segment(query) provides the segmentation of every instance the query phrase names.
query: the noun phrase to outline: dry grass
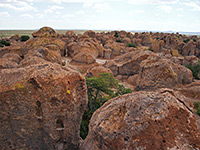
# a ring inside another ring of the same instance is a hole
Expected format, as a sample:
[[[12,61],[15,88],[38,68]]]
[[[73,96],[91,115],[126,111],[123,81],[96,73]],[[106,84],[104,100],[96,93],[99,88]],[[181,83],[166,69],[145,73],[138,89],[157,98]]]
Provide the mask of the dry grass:
[[[0,38],[8,38],[16,34],[19,34],[20,36],[23,35],[28,35],[28,36],[32,37],[32,33],[38,30],[0,30]],[[74,31],[75,34],[82,34],[86,31],[88,30],[56,30],[56,32],[60,34],[64,34],[68,31]],[[103,32],[101,31],[94,31],[97,32]]]

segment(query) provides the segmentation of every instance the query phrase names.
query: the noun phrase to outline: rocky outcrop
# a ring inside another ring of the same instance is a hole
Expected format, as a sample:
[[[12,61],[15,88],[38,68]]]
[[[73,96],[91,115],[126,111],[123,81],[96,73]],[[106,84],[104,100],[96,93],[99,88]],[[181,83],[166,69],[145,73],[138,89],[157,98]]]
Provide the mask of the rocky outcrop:
[[[4,59],[0,58],[0,71],[2,69],[13,68],[17,68],[18,66],[18,64],[16,62],[3,58]]]
[[[3,55],[2,59],[3,57],[4,59],[16,62],[18,65],[22,59],[18,54],[12,53],[8,53],[4,55]]]
[[[109,61],[104,65],[113,71],[114,76],[120,75],[124,75],[131,76],[139,73],[140,65],[141,62],[146,59],[151,55],[154,55],[154,53],[150,51],[146,51],[136,50],[137,51],[130,52],[115,58],[114,60]]]
[[[78,53],[78,54],[74,56],[72,60],[79,63],[91,64],[96,62],[96,58],[92,55],[89,53],[83,52],[82,52]]]
[[[52,37],[58,37],[58,33],[55,33],[57,32],[53,29],[49,27],[45,27],[41,28],[41,29],[37,31],[32,34],[33,37],[43,37],[47,38]]]
[[[82,150],[102,150],[113,149],[117,150],[128,149],[147,150],[164,149],[200,149],[200,134],[198,130],[194,115],[190,107],[185,104],[184,101],[185,97],[178,92],[168,89],[162,89],[155,92],[145,92],[147,91],[136,92],[126,95],[118,97],[107,102],[93,114],[89,127],[89,133],[86,139],[82,145]]]
[[[193,78],[192,73],[189,69],[181,65],[173,63],[173,62],[168,59],[159,57],[160,56],[150,56],[140,64],[140,68],[139,75],[137,81],[137,89],[140,90],[147,90],[151,89],[167,87],[168,88],[172,88],[178,85],[179,84],[186,84],[191,83]]]
[[[52,149],[78,149],[80,139],[79,134],[80,125],[85,106],[87,105],[87,90],[85,80],[83,76],[67,67],[63,67],[58,64],[46,62],[42,64],[31,65],[24,68],[10,69],[5,69],[1,70],[0,75],[0,124],[1,128],[0,133],[0,141],[1,149],[9,150],[10,149]]]
[[[112,74],[112,71],[111,70],[100,65],[99,66],[95,66],[88,71],[87,76],[88,77],[100,77],[98,76],[102,73],[108,73]]]
[[[39,38],[35,38],[29,39],[29,40],[25,42],[25,49],[28,51],[32,49],[35,49],[41,46],[46,47],[50,48],[48,47],[50,47],[55,50],[53,51],[57,51],[63,56],[64,56],[66,52],[65,43],[65,42],[60,39],[56,38],[51,38],[41,37],[37,37]],[[54,45],[54,48],[53,47]]]

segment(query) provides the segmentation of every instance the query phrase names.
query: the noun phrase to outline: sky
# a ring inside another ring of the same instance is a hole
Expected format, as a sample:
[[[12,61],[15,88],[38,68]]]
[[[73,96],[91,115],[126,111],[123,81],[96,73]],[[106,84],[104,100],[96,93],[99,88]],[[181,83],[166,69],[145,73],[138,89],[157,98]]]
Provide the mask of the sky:
[[[200,32],[200,0],[0,0],[0,29],[38,29],[44,26],[49,26],[55,29],[79,29],[102,30],[137,30],[160,31],[173,31],[180,32],[178,31],[193,32]]]

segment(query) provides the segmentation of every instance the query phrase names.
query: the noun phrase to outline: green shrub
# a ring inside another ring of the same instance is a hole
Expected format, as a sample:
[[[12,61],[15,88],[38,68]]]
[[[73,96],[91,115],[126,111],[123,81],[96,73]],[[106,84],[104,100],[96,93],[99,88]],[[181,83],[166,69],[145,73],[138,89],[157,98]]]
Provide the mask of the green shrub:
[[[109,73],[101,73],[99,77],[92,77],[88,78],[86,77],[87,88],[88,100],[88,104],[84,113],[81,124],[80,129],[80,135],[82,139],[85,139],[88,133],[88,128],[89,122],[91,118],[93,113],[107,101],[110,99],[120,95],[133,92],[131,91],[133,90],[125,88],[124,86],[119,84],[117,80],[115,80],[113,76]]]
[[[10,42],[3,40],[1,40],[0,43],[4,46],[10,46]]]
[[[119,39],[116,39],[116,42],[121,42],[119,43],[123,42]]]
[[[185,43],[188,43],[190,40],[191,39],[187,39],[182,41]]]
[[[157,37],[156,40],[159,40],[161,38]]]
[[[127,47],[133,47],[137,48],[136,44],[133,43],[129,43],[128,42]]]
[[[200,106],[197,110],[197,113],[200,117]]]
[[[0,47],[4,47],[2,43],[0,43]]]
[[[200,60],[199,62],[192,66],[190,65],[184,65],[191,70],[193,74],[193,76],[195,79],[199,79],[199,81],[200,79],[198,76],[198,75],[200,72]]]
[[[192,40],[195,42],[198,40],[194,39]]]
[[[116,30],[114,36],[115,37],[117,38],[118,36],[118,32]]]
[[[154,50],[150,48],[149,51],[155,52],[154,51]]]
[[[22,42],[27,41],[30,37],[26,35],[23,35],[20,37]]]
[[[200,102],[194,102],[194,107],[196,110],[199,106],[200,108]]]
[[[200,102],[194,102],[194,107],[197,111],[197,113],[200,117]]]

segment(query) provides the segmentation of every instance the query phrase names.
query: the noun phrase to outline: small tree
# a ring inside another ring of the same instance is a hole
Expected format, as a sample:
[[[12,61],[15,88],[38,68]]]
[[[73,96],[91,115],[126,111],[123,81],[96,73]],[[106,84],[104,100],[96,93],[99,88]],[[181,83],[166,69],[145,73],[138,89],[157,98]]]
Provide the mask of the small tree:
[[[132,43],[129,43],[125,46],[130,47],[132,47],[137,48],[136,44]]]
[[[123,85],[119,84],[117,80],[115,80],[113,76],[109,73],[101,73],[99,77],[92,77],[88,78],[86,77],[87,88],[88,98],[88,104],[83,116],[81,124],[80,135],[83,139],[85,139],[88,133],[88,125],[93,113],[100,107],[108,100],[117,96],[132,92],[132,90],[130,89],[125,88]]]
[[[199,79],[200,80],[199,76],[198,76],[200,73],[200,61],[198,62],[194,65],[190,66],[192,65],[186,65],[186,67],[190,69],[192,71],[193,75],[193,76],[195,79]]]
[[[28,40],[30,37],[26,35],[22,35],[21,38],[22,43],[23,42]]]
[[[10,42],[3,40],[0,41],[1,47],[6,46],[10,46]]]

